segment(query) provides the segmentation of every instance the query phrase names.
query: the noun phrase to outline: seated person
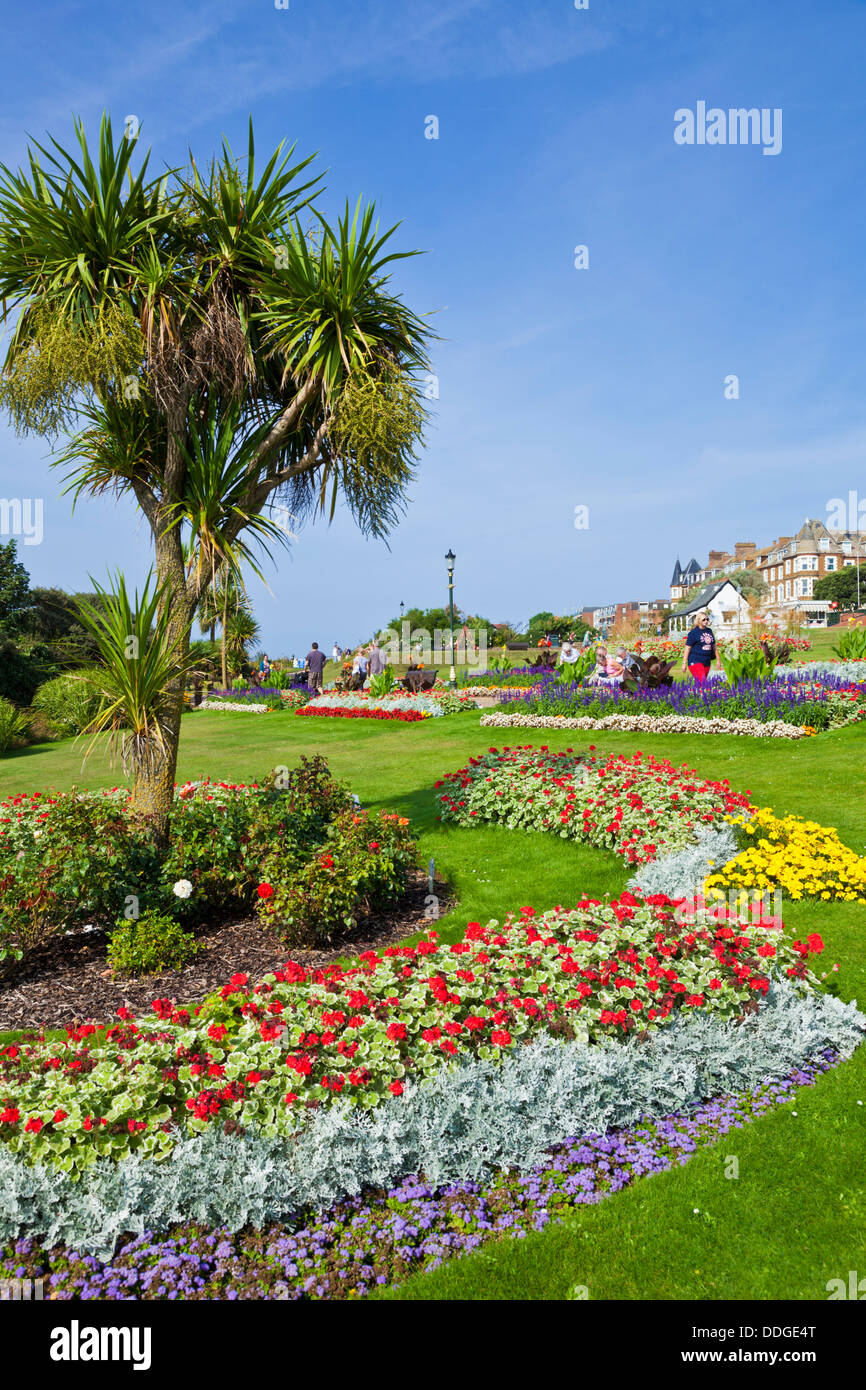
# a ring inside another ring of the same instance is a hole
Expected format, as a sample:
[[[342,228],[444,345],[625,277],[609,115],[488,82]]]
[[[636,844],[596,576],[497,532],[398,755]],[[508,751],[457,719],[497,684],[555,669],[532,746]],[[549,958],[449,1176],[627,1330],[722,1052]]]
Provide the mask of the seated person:
[[[632,672],[637,675],[640,670],[636,659],[627,649],[624,645],[620,645],[617,650],[616,658],[622,666],[626,672]]]
[[[607,671],[606,671],[608,656],[606,646],[600,643],[596,650],[596,665],[592,674],[591,679],[600,679],[606,677]]]
[[[570,637],[563,644],[558,657],[558,664],[570,663],[578,659],[578,651],[574,646]]]
[[[609,655],[606,646],[599,644],[596,655],[596,666],[589,680],[593,683],[606,683],[611,684],[621,681],[625,673],[622,663],[616,658]]]
[[[367,674],[367,663],[362,650],[360,648],[355,654],[353,659],[350,680],[350,689],[353,691],[359,691],[363,689]]]

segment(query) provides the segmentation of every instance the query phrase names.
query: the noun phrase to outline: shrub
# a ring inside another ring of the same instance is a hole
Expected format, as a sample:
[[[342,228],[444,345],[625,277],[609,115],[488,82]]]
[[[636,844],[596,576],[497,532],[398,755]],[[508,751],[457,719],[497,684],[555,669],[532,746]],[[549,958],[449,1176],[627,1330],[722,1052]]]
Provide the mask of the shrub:
[[[53,678],[39,687],[33,699],[33,707],[42,713],[52,730],[60,736],[79,735],[95,717],[102,703],[102,696],[88,683],[86,671],[79,674],[66,674]]]
[[[30,722],[26,714],[16,709],[14,705],[7,699],[0,697],[0,756],[6,753],[17,741],[25,739],[29,731]]]
[[[381,674],[371,676],[369,687],[370,695],[375,698],[380,698],[389,694],[394,686],[394,667],[389,663],[384,668]]]
[[[59,671],[48,646],[44,644],[35,644],[27,655],[22,653],[14,640],[0,637],[0,697],[13,701],[17,706],[29,706],[39,685]]]
[[[24,952],[69,925],[92,919],[108,924],[121,915],[130,897],[142,893],[142,884],[154,879],[157,861],[152,842],[136,828],[120,801],[111,795],[80,795],[74,791],[52,799],[31,798],[29,815],[3,837],[0,868],[0,961],[20,959]]]
[[[268,685],[271,689],[286,690],[291,689],[294,680],[298,672],[288,668],[276,667],[272,667],[267,677]]]
[[[859,661],[866,660],[866,628],[857,627],[849,629],[842,633],[837,644],[834,649],[836,653],[842,660],[851,661]]]
[[[279,768],[260,785],[201,782],[179,788],[171,810],[168,851],[161,858],[144,827],[131,815],[126,791],[11,797],[0,805],[0,962],[19,960],[27,949],[66,927],[90,920],[110,928],[136,897],[177,920],[195,920],[212,914],[248,909],[266,860],[275,879],[288,881],[324,847],[331,823],[356,805],[348,788],[334,779],[323,757],[303,758],[295,769]],[[179,893],[176,886],[185,879],[190,888]]]
[[[774,658],[769,659],[761,647],[753,650],[745,649],[736,653],[719,648],[719,658],[729,686],[738,686],[741,682],[758,680],[763,681],[772,679],[776,662]]]
[[[107,953],[109,963],[113,971],[133,975],[150,975],[159,974],[168,969],[179,970],[191,961],[203,946],[173,918],[149,909],[137,919],[121,919],[112,933]]]
[[[408,872],[415,858],[415,845],[410,836],[408,819],[384,812],[373,815],[359,811],[341,813],[330,826],[322,851],[298,869],[281,852],[265,862],[257,907],[262,920],[274,924],[289,945],[315,947],[354,927],[361,916],[388,906],[405,886]]]

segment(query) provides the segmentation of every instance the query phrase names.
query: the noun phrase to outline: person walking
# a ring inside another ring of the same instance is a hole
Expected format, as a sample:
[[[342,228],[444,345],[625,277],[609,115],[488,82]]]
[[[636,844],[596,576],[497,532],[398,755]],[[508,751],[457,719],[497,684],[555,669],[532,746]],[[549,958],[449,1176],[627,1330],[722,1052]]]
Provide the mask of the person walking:
[[[310,688],[321,691],[323,671],[326,661],[325,654],[319,650],[318,642],[313,642],[311,649],[306,658],[306,666],[308,673],[308,684]]]
[[[384,671],[386,662],[384,656],[377,639],[374,639],[369,650],[369,673],[371,677],[381,675]]]
[[[341,657],[341,653],[338,644],[334,643],[332,651],[332,659],[335,663],[340,661]]]
[[[694,625],[686,635],[682,667],[684,673],[688,669],[696,683],[703,683],[708,677],[712,663],[717,658],[715,636],[709,624],[711,614],[707,611],[703,611],[698,616]]]
[[[271,664],[267,653],[263,653],[259,666],[259,670],[263,678],[266,679],[270,676],[271,670]]]

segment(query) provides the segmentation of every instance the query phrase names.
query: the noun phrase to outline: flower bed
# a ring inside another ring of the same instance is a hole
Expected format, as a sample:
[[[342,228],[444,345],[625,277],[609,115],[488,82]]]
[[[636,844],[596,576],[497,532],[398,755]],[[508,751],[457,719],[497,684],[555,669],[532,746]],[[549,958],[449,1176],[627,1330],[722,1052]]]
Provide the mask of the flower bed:
[[[433,931],[419,945],[366,952],[351,966],[308,971],[291,962],[256,985],[240,974],[193,1011],[159,999],[151,1016],[135,1021],[126,1009],[113,1029],[75,1027],[63,1042],[27,1041],[0,1050],[0,1241],[16,1230],[26,1236],[0,1253],[0,1274],[50,1276],[53,1297],[354,1297],[506,1232],[540,1228],[579,1201],[597,1201],[648,1172],[658,1171],[784,1099],[857,1045],[864,1023],[854,1008],[822,994],[808,963],[824,947],[817,933],[793,943],[777,916],[682,900],[672,891],[625,893],[610,904],[583,898],[576,907],[469,926],[460,941],[443,946]],[[525,749],[494,750],[449,777],[444,819],[551,831],[614,850],[646,870],[730,841],[732,820],[761,827],[746,794],[641,754],[631,759]],[[330,837],[300,863],[283,854],[279,875],[258,872],[255,899],[262,917],[320,906],[337,914],[346,883],[372,891],[412,849],[405,817],[370,818],[337,798],[327,814]],[[194,806],[189,864],[217,847],[240,802],[258,814],[260,788],[181,787],[177,802]],[[34,853],[61,798],[18,798],[0,828],[0,872],[19,852]],[[94,801],[117,827],[123,825],[126,792],[119,789]],[[56,1232],[43,1246],[30,1237],[43,1230]]]
[[[388,720],[393,721],[416,722],[433,717],[433,711],[418,709],[406,709],[364,706],[351,708],[324,703],[315,705],[311,703],[296,711],[297,716]]]
[[[414,1273],[435,1269],[446,1261],[499,1238],[519,1238],[561,1220],[578,1206],[595,1204],[646,1177],[688,1162],[694,1153],[796,1098],[797,1088],[811,1085],[839,1060],[834,1050],[826,1049],[785,1076],[742,1093],[710,1099],[656,1120],[564,1140],[527,1172],[497,1170],[483,1182],[465,1180],[434,1184],[413,1173],[379,1194],[351,1195],[291,1226],[271,1223],[259,1231],[187,1221],[160,1237],[150,1230],[119,1241],[113,1254],[99,1260],[77,1248],[23,1238],[0,1250],[0,1277],[44,1279],[50,1297],[57,1300],[252,1299],[300,1300],[361,1298],[381,1285],[397,1286]]]
[[[707,897],[722,896],[730,889],[761,890],[778,885],[791,899],[814,898],[821,900],[866,901],[866,857],[860,857],[841,841],[837,831],[793,815],[778,817],[768,808],[759,808],[747,822],[736,816],[732,820],[753,843],[705,880]]]
[[[663,1028],[668,1020],[695,1012],[733,1020],[767,992],[772,978],[790,979],[804,992],[818,984],[806,965],[807,954],[823,949],[819,936],[793,946],[775,916],[743,921],[725,909],[696,908],[686,921],[673,901],[660,896],[643,901],[628,893],[608,905],[584,899],[573,911],[555,910],[537,917],[530,907],[501,925],[470,924],[459,943],[440,947],[434,932],[417,946],[365,952],[357,966],[307,972],[292,962],[253,989],[246,976],[237,976],[191,1016],[168,1000],[156,1001],[153,1017],[134,1023],[126,1009],[113,1029],[71,1028],[65,1042],[25,1042],[0,1049],[0,1140],[27,1163],[50,1163],[65,1171],[85,1169],[100,1157],[118,1158],[133,1150],[151,1157],[168,1154],[181,1134],[203,1132],[213,1125],[259,1129],[265,1134],[293,1134],[315,1108],[338,1100],[367,1110],[402,1094],[406,1080],[424,1081],[455,1058],[492,1060],[542,1033],[589,1042]]]
[[[439,717],[475,706],[466,692],[453,693],[446,689],[412,693],[397,689],[384,696],[372,696],[366,692],[345,692],[327,691],[310,700],[301,713],[311,715],[402,718],[407,715],[415,717]]]
[[[846,724],[866,717],[866,683],[856,684],[829,673],[818,673],[814,679],[804,680],[802,672],[767,681],[744,680],[730,686],[720,678],[700,684],[685,681],[658,688],[639,687],[633,692],[616,685],[582,685],[564,682],[555,674],[541,678],[529,693],[505,692],[501,701],[506,713],[538,716],[559,715],[600,719],[613,714],[690,717],[696,719],[754,720],[763,723],[781,723],[821,730]]]
[[[846,660],[814,660],[798,665],[778,665],[774,673],[777,677],[786,679],[793,678],[799,681],[820,680],[829,675],[842,687],[854,688],[866,682],[866,661]]]
[[[185,922],[257,908],[296,944],[315,944],[355,923],[358,914],[392,896],[405,881],[412,855],[405,821],[385,813],[359,814],[353,794],[333,779],[324,758],[302,759],[295,769],[279,769],[261,784],[199,783],[178,788],[170,817],[168,854],[159,856],[144,827],[131,816],[128,791],[7,798],[0,806],[0,961],[20,959],[25,951],[63,929],[93,922],[112,929],[133,902]],[[258,890],[263,885],[272,889],[265,899]]]
[[[727,782],[706,782],[693,772],[643,754],[595,756],[593,748],[585,755],[526,747],[494,749],[434,784],[449,789],[440,794],[441,819],[468,826],[491,822],[522,830],[546,830],[617,852],[629,863],[643,862],[674,851],[695,840],[698,829],[716,824],[733,811],[749,809],[748,796],[732,792]]]
[[[475,684],[461,687],[459,694],[471,699],[496,697],[500,697],[506,693],[511,695],[528,693],[533,687],[527,684],[512,685],[508,686],[502,683],[491,682],[490,684]]]
[[[228,712],[242,712],[256,714],[269,712],[270,707],[262,702],[246,701],[242,702],[225,699],[212,699],[208,698],[201,701],[199,705],[194,708],[198,710],[210,711],[214,710]]]
[[[796,739],[813,735],[816,730],[776,721],[762,721],[748,719],[700,718],[680,715],[622,714],[609,715],[601,718],[522,714],[496,711],[481,717],[480,726],[494,728],[510,728],[594,730],[611,730],[629,732],[713,734],[731,734],[749,737],[764,737]]]

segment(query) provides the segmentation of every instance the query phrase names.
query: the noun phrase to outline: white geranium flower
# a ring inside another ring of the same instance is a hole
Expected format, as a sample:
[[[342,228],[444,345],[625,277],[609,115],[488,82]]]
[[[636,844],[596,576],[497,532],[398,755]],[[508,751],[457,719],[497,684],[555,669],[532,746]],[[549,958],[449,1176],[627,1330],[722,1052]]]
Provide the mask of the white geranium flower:
[[[183,899],[187,898],[192,894],[193,886],[189,880],[181,879],[176,882],[173,886],[173,890],[176,896]]]

